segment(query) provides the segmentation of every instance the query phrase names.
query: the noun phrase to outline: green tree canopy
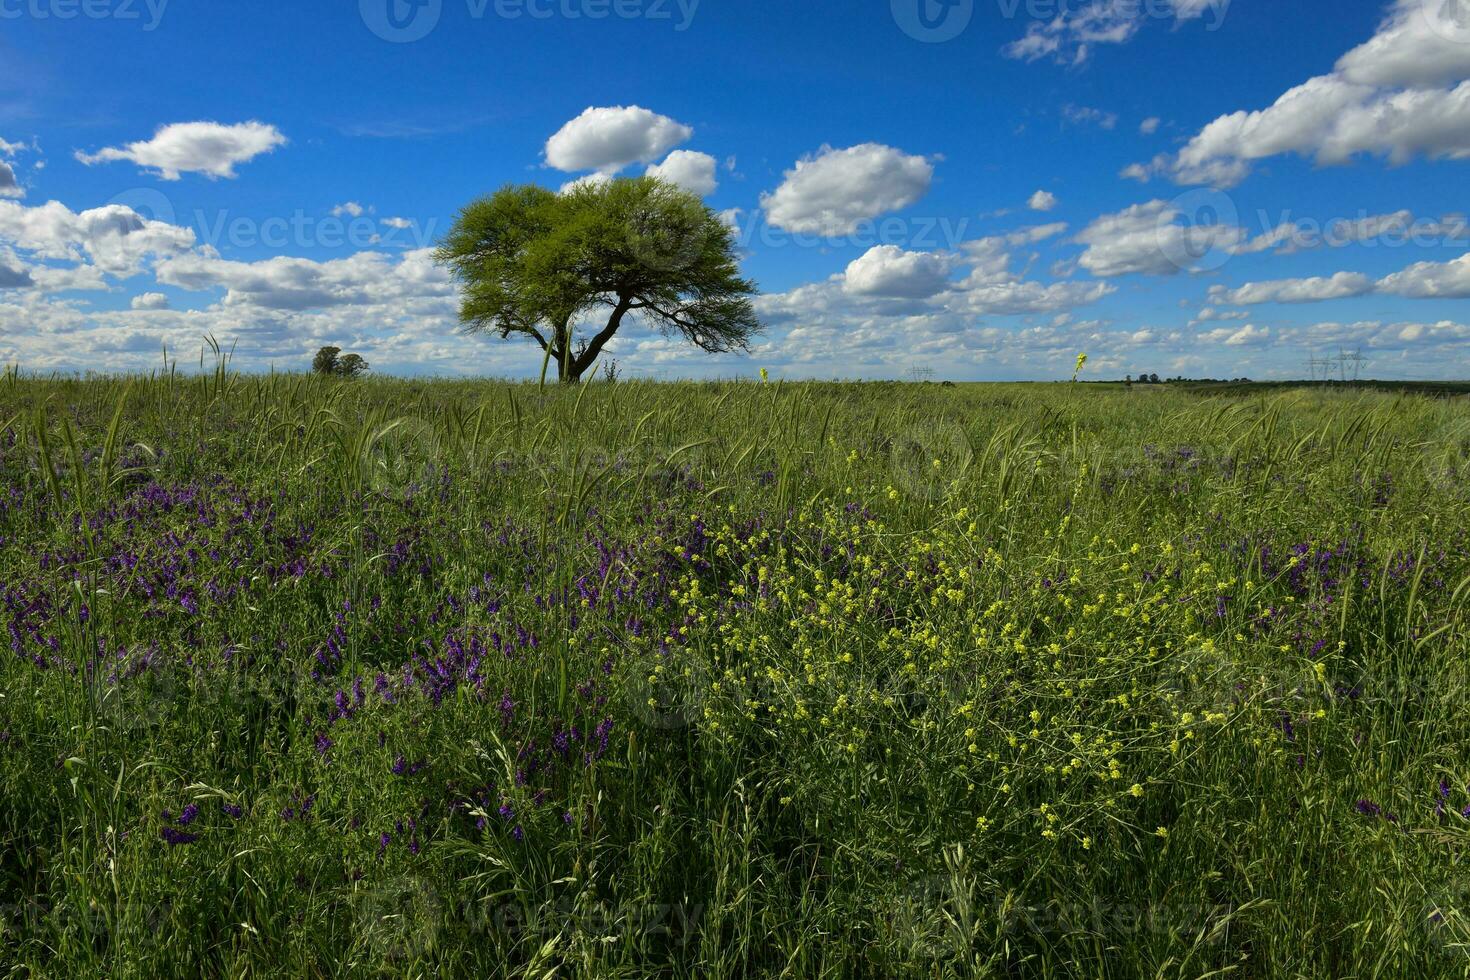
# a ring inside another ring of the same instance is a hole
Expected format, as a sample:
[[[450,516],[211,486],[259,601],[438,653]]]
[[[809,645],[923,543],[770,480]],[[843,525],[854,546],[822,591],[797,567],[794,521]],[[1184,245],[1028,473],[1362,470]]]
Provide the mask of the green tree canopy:
[[[707,353],[744,350],[761,327],[751,302],[757,286],[738,274],[732,231],[697,196],[656,178],[640,177],[582,184],[561,195],[535,185],[511,185],[464,208],[437,253],[463,287],[460,319],[468,333],[529,336],[557,366],[558,377],[567,384],[579,381],[629,316],[639,317],[668,336],[679,335]],[[573,335],[580,322],[590,323],[591,336],[579,340]]]
[[[312,371],[318,374],[329,375],[335,374],[341,349],[335,346],[323,346],[316,354],[313,360]]]
[[[354,352],[341,356],[336,365],[336,372],[340,377],[353,378],[369,370],[369,363],[362,357]]]
[[[369,363],[358,354],[352,353],[341,355],[341,348],[334,346],[324,346],[318,351],[313,360],[312,370],[317,374],[349,378],[353,378],[369,370]]]

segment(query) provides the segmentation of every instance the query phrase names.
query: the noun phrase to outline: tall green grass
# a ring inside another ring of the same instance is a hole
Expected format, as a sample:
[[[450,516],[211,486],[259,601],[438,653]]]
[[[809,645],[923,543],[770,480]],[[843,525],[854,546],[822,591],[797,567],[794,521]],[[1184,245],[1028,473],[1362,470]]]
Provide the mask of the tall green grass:
[[[238,375],[217,371],[84,380],[7,375],[0,387],[0,620],[21,636],[0,669],[0,976],[1274,977],[1470,975],[1469,721],[1464,710],[1470,573],[1470,414],[1462,401],[1341,390],[1209,395],[1048,385],[594,383],[568,390],[502,383]],[[448,656],[448,636],[512,639],[519,624],[537,644],[486,656],[436,702],[421,683],[383,700],[374,681]],[[600,721],[612,721],[605,749],[518,780],[523,751],[575,723],[591,752]],[[335,695],[362,677],[366,693],[347,718],[331,721]]]

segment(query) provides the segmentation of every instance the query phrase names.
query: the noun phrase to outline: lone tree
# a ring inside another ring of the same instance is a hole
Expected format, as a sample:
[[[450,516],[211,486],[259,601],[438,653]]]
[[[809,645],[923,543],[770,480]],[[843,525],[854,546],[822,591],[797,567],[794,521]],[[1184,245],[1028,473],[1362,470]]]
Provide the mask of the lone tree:
[[[561,195],[535,185],[510,185],[465,207],[436,253],[464,287],[460,318],[468,334],[493,333],[504,339],[516,333],[532,338],[545,354],[544,370],[553,360],[562,383],[578,383],[631,314],[668,336],[677,334],[710,354],[748,349],[748,340],[761,329],[750,299],[757,286],[738,274],[732,231],[697,196],[659,179],[646,176],[583,184]],[[579,323],[587,322],[592,336],[578,340],[574,333]]]

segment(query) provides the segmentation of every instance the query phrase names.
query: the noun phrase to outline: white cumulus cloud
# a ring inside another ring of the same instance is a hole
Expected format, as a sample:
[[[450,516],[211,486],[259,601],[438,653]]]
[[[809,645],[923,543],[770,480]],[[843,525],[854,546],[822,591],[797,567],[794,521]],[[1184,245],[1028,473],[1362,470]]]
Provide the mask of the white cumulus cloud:
[[[658,177],[685,189],[698,196],[704,197],[714,192],[718,185],[716,174],[718,164],[713,156],[700,152],[685,150],[676,150],[660,163],[649,167],[646,174]]]
[[[1273,302],[1284,303],[1307,303],[1377,294],[1417,299],[1470,299],[1470,252],[1456,259],[1444,262],[1427,261],[1415,263],[1400,271],[1376,280],[1361,273],[1341,271],[1329,277],[1317,277],[1249,283],[1234,289],[1216,285],[1210,289],[1210,302],[1219,305],[1239,306]]]
[[[817,154],[798,161],[775,191],[761,195],[761,203],[772,226],[790,231],[834,237],[852,233],[862,221],[907,207],[922,198],[932,184],[933,166],[927,159],[882,144],[868,143],[844,149],[822,148]]]
[[[566,172],[590,170],[606,173],[614,173],[634,163],[648,163],[662,156],[694,135],[691,128],[668,117],[635,105],[612,107],[590,107],[566,124],[548,140],[545,146],[545,160],[552,168]]]
[[[32,208],[14,202],[0,201],[0,240],[44,260],[94,264],[101,272],[125,278],[138,272],[147,257],[176,255],[194,246],[195,236],[193,230],[145,218],[126,206],[109,205],[76,213],[55,200]]]
[[[1240,328],[1224,327],[1200,333],[1199,340],[1209,343],[1218,343],[1228,346],[1251,346],[1262,345],[1269,342],[1271,332],[1270,328],[1261,328],[1249,323]]]
[[[939,253],[906,251],[892,244],[874,247],[847,266],[843,286],[852,294],[898,298],[925,298],[933,296],[943,290],[949,273],[950,263],[947,257]]]
[[[297,257],[279,256],[254,262],[231,261],[193,252],[158,262],[154,273],[158,283],[195,291],[224,288],[224,307],[247,306],[280,311],[300,311],[352,306],[371,306],[412,297],[423,298],[448,295],[454,290],[445,270],[433,261],[432,248],[406,252],[400,260],[380,252],[360,252],[348,257],[320,262]]]
[[[1257,161],[1284,154],[1303,156],[1322,166],[1343,165],[1360,156],[1380,156],[1392,164],[1404,164],[1416,158],[1470,160],[1470,11],[1463,0],[1397,0],[1374,36],[1339,59],[1332,73],[1311,78],[1285,92],[1269,108],[1231,112],[1207,124],[1176,156],[1164,155],[1124,172],[1129,176],[1162,172],[1180,183],[1231,186],[1246,178]],[[1467,23],[1454,22],[1457,12]]]
[[[182,173],[199,173],[212,178],[234,178],[236,166],[284,145],[288,140],[275,126],[253,121],[232,125],[201,121],[166,125],[160,128],[151,140],[132,142],[123,147],[108,147],[91,154],[78,150],[75,158],[87,165],[116,161],[130,161],[147,170],[153,170],[164,180],[179,180]]]
[[[1388,276],[1378,282],[1378,290],[1383,293],[1413,298],[1470,298],[1470,252],[1456,259],[1446,262],[1421,262],[1412,265],[1402,271]]]
[[[1342,272],[1329,277],[1317,277],[1248,283],[1236,289],[1215,286],[1210,291],[1211,302],[1222,305],[1241,306],[1273,302],[1282,303],[1306,303],[1361,296],[1373,291],[1374,283],[1370,277],[1357,273]]]
[[[160,292],[144,292],[133,297],[130,305],[133,310],[144,311],[150,311],[165,310],[169,308],[168,296]]]
[[[1213,250],[1233,251],[1246,240],[1246,232],[1229,223],[1189,224],[1181,221],[1185,216],[1174,204],[1160,199],[1130,207],[1120,212],[1100,216],[1076,236],[1075,242],[1087,246],[1079,260],[1081,266],[1097,276],[1110,277],[1131,274],[1171,275],[1188,270]]]

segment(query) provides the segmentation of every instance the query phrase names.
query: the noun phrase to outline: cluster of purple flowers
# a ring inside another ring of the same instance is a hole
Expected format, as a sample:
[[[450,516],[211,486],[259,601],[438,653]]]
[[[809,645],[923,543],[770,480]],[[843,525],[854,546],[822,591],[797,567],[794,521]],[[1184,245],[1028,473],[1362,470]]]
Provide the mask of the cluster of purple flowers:
[[[160,816],[164,824],[160,832],[162,839],[171,846],[177,846],[191,844],[198,840],[200,836],[197,832],[184,831],[178,828],[192,825],[198,817],[200,812],[198,805],[189,802],[175,818],[170,811],[164,810]]]

